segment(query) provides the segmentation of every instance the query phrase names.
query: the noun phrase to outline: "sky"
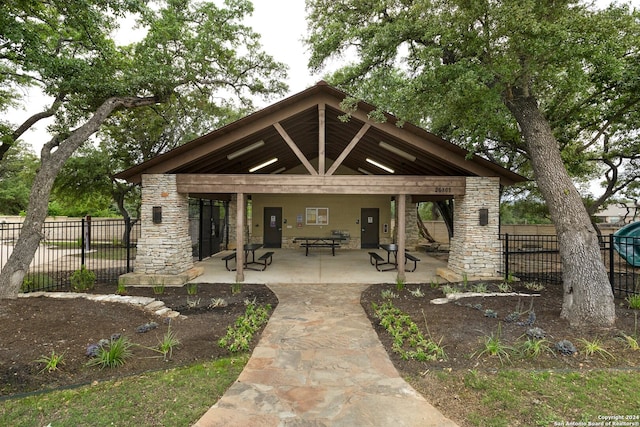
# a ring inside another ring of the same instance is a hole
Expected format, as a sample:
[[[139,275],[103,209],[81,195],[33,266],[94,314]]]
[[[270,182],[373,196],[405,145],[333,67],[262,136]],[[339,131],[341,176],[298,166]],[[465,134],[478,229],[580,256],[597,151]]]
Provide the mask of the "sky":
[[[254,15],[245,22],[262,36],[261,41],[266,53],[274,57],[277,61],[286,63],[289,67],[288,75],[289,95],[297,93],[314,85],[322,79],[322,75],[312,75],[308,70],[307,65],[310,55],[301,40],[307,32],[307,27],[305,19],[305,0],[254,0]]]

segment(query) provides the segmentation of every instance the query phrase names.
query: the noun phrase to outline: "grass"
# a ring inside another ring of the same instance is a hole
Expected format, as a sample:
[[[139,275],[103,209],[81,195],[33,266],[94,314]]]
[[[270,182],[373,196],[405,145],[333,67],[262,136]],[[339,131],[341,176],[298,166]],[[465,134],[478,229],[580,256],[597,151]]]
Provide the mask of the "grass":
[[[249,358],[246,354],[237,357],[225,358],[189,366],[139,375],[71,389],[56,391],[0,401],[0,425],[17,427],[28,426],[45,426],[49,424],[53,426],[101,426],[112,425],[137,427],[142,425],[191,426],[217,401],[238,376]]]
[[[465,425],[488,426],[539,426],[566,425],[570,422],[589,424],[602,421],[598,417],[605,414],[614,414],[635,416],[639,415],[640,387],[640,377],[636,371],[628,371],[594,370],[582,372],[552,371],[531,371],[511,369],[502,369],[492,372],[480,372],[471,370],[430,372],[425,378],[409,378],[412,385],[427,396],[441,390],[449,390],[449,394],[456,394],[462,403],[470,404],[457,404],[455,412],[447,412],[446,402],[441,409],[446,415],[455,420],[466,420]]]

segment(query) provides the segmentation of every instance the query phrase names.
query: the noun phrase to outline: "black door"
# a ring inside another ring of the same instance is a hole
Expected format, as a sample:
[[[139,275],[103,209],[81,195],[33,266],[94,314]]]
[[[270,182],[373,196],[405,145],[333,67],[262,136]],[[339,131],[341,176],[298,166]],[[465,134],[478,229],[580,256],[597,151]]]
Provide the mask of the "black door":
[[[282,238],[282,207],[264,207],[264,228],[263,243],[265,248],[281,248]]]
[[[361,248],[377,248],[379,244],[379,208],[361,208]]]
[[[205,200],[200,200],[200,258],[201,260],[210,256],[220,251],[221,235],[222,228],[220,218],[220,206],[213,201]]]

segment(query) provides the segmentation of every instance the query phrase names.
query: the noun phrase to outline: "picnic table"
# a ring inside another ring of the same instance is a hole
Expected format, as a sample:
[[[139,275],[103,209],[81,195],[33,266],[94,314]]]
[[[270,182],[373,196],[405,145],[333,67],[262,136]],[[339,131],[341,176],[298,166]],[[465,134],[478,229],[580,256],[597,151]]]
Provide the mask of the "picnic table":
[[[244,254],[244,267],[248,269],[260,271],[264,271],[267,267],[272,261],[273,252],[267,252],[258,258],[257,262],[255,256],[255,251],[262,248],[263,244],[254,243],[252,244],[246,244],[243,246]],[[231,269],[228,263],[231,260],[236,258],[236,253],[235,251],[221,259],[225,261],[225,266],[228,271],[233,271],[237,269]],[[249,265],[259,265],[259,268],[249,267]],[[249,253],[251,253],[251,261],[249,261]]]
[[[369,252],[370,260],[371,264],[375,266],[378,271],[385,271],[397,269],[397,260],[398,244],[380,244],[379,247],[387,252],[387,258],[385,263],[385,259],[375,252]],[[417,266],[417,262],[421,260],[405,251],[405,262],[410,261],[414,261],[413,269],[407,270],[412,272],[416,270]],[[395,258],[391,262],[391,254]]]
[[[330,247],[332,250],[332,255],[335,256],[335,248],[340,246],[341,241],[347,240],[347,238],[343,236],[331,236],[329,237],[297,237],[293,239],[293,243],[300,243],[300,246],[305,248],[305,256],[308,256],[310,246],[311,247]]]

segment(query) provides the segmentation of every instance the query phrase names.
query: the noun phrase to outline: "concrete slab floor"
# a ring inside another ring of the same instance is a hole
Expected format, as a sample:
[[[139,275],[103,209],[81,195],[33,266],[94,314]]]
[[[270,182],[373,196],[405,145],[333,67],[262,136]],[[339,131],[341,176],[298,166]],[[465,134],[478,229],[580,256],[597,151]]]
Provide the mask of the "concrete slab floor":
[[[294,283],[298,284],[307,283],[361,283],[365,284],[382,283],[396,283],[397,274],[395,270],[379,272],[369,261],[368,249],[356,250],[338,249],[333,257],[329,248],[312,248],[306,257],[303,249],[267,249],[263,248],[256,251],[256,258],[267,251],[274,251],[272,264],[264,271],[244,270],[244,282],[265,284],[276,283]],[[203,268],[203,274],[189,281],[193,283],[234,283],[236,279],[236,271],[227,271],[222,257],[230,252],[222,252],[196,264],[196,268]],[[438,278],[435,270],[447,267],[446,262],[433,258],[426,253],[410,252],[420,259],[415,272],[406,272],[405,283],[430,283],[434,281],[444,282],[443,278]],[[375,252],[386,258],[385,252],[379,249]],[[235,261],[230,261],[230,267],[235,267]],[[412,267],[414,263],[410,262],[406,267]]]

